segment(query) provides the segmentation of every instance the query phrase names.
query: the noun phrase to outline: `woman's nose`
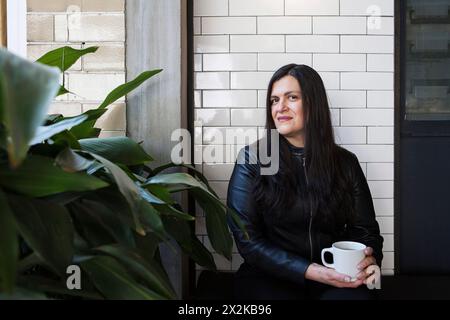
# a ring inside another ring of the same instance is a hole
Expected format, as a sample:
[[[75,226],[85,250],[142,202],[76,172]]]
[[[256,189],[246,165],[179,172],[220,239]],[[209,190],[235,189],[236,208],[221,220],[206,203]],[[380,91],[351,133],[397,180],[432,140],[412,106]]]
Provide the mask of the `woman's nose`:
[[[281,112],[287,110],[288,108],[286,101],[284,99],[280,99],[276,107],[277,112]]]

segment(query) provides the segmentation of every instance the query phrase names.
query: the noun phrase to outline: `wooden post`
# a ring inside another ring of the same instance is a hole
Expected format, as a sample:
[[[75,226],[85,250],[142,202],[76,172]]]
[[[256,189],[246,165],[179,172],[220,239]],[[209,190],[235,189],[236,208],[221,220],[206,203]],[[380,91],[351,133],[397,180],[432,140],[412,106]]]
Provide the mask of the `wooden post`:
[[[7,11],[6,4],[7,0],[0,0],[0,42],[1,46],[6,47],[7,45]]]

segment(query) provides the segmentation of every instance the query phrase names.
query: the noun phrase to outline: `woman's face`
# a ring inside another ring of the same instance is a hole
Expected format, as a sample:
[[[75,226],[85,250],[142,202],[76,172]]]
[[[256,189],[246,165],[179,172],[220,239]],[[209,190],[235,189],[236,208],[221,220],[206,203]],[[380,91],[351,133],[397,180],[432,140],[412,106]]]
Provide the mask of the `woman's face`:
[[[296,141],[295,145],[302,144],[304,132],[304,121],[302,99],[300,86],[298,82],[294,77],[287,75],[274,83],[273,86],[271,96],[271,114],[278,132],[285,137],[291,142]]]

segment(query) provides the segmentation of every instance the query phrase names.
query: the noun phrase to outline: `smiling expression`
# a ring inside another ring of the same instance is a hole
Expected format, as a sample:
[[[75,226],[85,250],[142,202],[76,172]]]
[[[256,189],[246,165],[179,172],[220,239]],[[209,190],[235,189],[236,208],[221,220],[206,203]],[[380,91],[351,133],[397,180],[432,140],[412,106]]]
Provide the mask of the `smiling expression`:
[[[296,145],[302,144],[304,133],[304,120],[302,98],[301,89],[297,79],[289,75],[287,75],[274,83],[273,86],[270,100],[271,102],[271,113],[275,126],[280,134],[287,138],[292,143]]]

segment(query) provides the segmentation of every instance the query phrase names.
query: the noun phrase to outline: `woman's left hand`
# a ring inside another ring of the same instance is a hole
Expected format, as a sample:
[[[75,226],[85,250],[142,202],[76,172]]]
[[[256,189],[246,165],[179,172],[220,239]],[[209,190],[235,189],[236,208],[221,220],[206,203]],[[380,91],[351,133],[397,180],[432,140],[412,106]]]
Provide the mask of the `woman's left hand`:
[[[365,253],[366,257],[358,264],[358,269],[362,271],[357,275],[357,280],[363,280],[365,284],[366,283],[366,279],[371,276],[371,273],[369,273],[368,267],[372,265],[376,265],[376,259],[372,256],[373,252],[373,250],[370,246],[365,249]]]

